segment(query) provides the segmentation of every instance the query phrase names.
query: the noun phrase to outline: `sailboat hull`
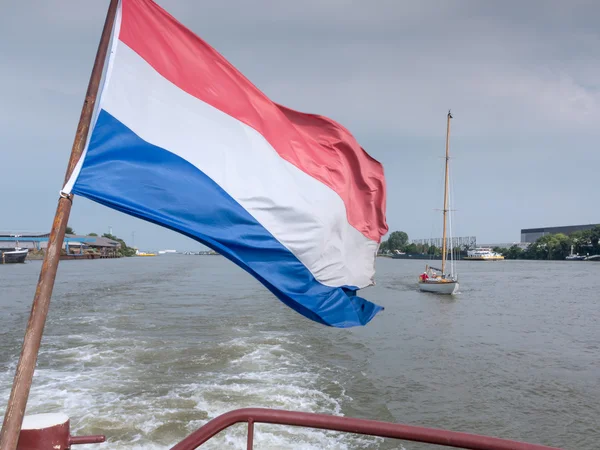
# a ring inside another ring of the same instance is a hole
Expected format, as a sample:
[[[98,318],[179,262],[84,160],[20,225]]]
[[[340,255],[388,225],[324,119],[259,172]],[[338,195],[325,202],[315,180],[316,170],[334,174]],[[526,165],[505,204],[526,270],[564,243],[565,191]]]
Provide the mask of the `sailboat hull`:
[[[460,284],[456,281],[445,281],[447,282],[439,281],[426,281],[424,282],[419,282],[419,289],[424,292],[427,292],[440,294],[451,295],[457,292]]]

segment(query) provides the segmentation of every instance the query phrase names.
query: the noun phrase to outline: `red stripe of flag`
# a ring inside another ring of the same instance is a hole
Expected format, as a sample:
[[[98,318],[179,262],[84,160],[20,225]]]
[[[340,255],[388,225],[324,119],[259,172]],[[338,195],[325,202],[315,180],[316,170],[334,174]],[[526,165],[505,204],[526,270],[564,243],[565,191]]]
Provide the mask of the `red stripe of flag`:
[[[257,131],[267,140],[280,156],[306,173],[334,190],[344,201],[349,223],[367,237],[378,242],[388,229],[385,218],[385,205],[386,197],[383,167],[363,150],[347,129],[332,120],[325,117],[297,112],[276,104],[260,91],[215,50],[185,27],[151,0],[122,0],[122,20],[119,38],[164,77],[189,94],[246,124]]]

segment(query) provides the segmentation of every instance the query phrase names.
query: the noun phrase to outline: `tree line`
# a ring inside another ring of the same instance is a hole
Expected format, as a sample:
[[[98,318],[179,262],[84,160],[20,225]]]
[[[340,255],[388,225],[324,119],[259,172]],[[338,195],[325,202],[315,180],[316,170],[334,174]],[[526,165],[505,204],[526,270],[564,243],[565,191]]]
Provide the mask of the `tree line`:
[[[567,235],[561,233],[544,235],[524,249],[514,245],[508,248],[495,247],[494,252],[502,253],[505,259],[555,260],[564,260],[571,252],[571,246],[575,254],[586,255],[600,254],[600,226],[596,226],[589,230],[577,231]]]
[[[575,254],[588,255],[600,254],[600,224],[589,230],[577,231],[567,235],[561,233],[544,235],[524,249],[516,245],[507,248],[495,247],[494,251],[501,254],[507,259],[554,260],[564,260],[571,252],[571,246]],[[402,231],[393,231],[386,240],[381,242],[379,249],[379,254],[392,254],[400,252],[414,254],[427,254],[439,256],[442,252],[441,248],[424,244],[409,243],[408,234]],[[466,253],[467,248],[455,248],[454,253],[459,254]]]

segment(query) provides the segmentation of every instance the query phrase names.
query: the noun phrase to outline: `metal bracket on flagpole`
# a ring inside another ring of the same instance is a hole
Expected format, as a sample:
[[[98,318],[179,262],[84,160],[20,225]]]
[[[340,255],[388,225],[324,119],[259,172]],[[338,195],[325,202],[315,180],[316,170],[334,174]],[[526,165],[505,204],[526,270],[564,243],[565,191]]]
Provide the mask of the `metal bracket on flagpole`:
[[[73,194],[69,193],[67,193],[61,190],[59,193],[60,197],[69,200],[71,202],[72,202]]]

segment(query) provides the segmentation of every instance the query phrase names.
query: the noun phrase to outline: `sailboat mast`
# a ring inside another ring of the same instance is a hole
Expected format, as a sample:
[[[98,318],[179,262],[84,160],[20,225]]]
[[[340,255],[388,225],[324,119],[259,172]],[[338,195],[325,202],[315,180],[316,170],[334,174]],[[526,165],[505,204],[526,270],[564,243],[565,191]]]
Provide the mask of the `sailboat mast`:
[[[445,270],[447,250],[447,229],[448,197],[449,171],[449,146],[450,124],[450,120],[452,117],[450,110],[447,116],[447,132],[446,137],[445,160],[445,181],[444,196],[443,219],[443,231],[442,254],[442,274],[445,274]]]

